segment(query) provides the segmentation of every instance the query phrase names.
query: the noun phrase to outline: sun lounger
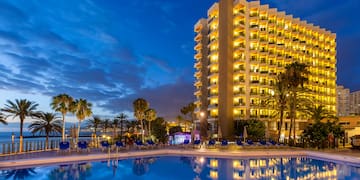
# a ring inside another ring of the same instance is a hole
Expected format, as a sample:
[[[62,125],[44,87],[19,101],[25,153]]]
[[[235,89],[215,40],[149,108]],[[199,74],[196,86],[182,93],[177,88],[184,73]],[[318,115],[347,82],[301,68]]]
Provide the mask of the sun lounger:
[[[195,140],[193,144],[194,146],[192,147],[196,148],[200,148],[201,146],[201,141],[199,140]]]
[[[208,141],[207,148],[215,148],[216,141],[213,139],[212,139]]]
[[[110,145],[108,141],[102,141],[100,142],[102,149],[101,147],[102,151],[106,150],[110,148]]]
[[[228,140],[227,139],[223,139],[221,142],[221,146],[219,147],[224,148],[228,148]]]
[[[84,151],[89,152],[90,150],[88,147],[88,143],[85,141],[79,141],[78,144],[78,149],[77,147],[78,153],[80,151]]]
[[[237,139],[236,142],[237,147],[241,147],[242,148],[244,144],[243,143],[241,140],[242,139]]]
[[[136,140],[135,143],[137,149],[146,149],[147,148],[145,144],[142,144],[144,143],[140,140]]]
[[[185,139],[182,145],[183,145],[184,148],[188,147],[190,144],[190,140],[189,139]]]
[[[156,145],[153,140],[149,139],[151,140],[147,140],[147,143],[148,147],[152,148],[156,147]]]
[[[115,143],[116,151],[117,151],[121,149],[125,149],[125,146],[123,142],[121,141],[116,141]]]
[[[65,153],[66,152],[70,153],[70,142],[64,141],[65,142],[60,142],[59,145],[59,152],[61,153]]]

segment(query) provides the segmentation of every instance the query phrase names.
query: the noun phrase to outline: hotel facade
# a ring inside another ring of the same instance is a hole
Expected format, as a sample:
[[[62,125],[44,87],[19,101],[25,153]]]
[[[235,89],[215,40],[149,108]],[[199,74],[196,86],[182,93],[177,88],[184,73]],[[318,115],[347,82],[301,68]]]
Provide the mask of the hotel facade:
[[[194,75],[195,79],[196,112],[200,121],[204,118],[215,127],[215,134],[217,129],[223,137],[233,138],[233,130],[234,120],[255,119],[263,120],[270,131],[276,133],[278,126],[278,119],[272,117],[276,109],[266,104],[266,100],[274,94],[273,86],[276,81],[276,75],[285,70],[285,66],[296,61],[307,64],[310,72],[309,81],[305,86],[309,91],[303,94],[316,104],[323,105],[328,109],[336,113],[336,35],[324,29],[294,17],[267,5],[261,5],[259,1],[233,0],[221,0],[208,9],[207,18],[200,19],[194,26],[195,36],[195,62],[194,66],[196,70]],[[307,118],[298,113],[295,127],[298,135],[307,122]],[[287,118],[283,126],[286,133],[281,136],[287,137],[287,131],[290,125]]]

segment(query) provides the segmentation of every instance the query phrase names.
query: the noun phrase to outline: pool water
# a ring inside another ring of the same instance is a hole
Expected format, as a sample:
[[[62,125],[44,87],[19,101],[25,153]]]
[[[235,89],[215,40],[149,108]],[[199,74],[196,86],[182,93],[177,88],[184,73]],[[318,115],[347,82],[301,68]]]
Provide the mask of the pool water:
[[[360,167],[350,166],[343,163],[336,163],[314,159],[306,157],[295,157],[253,158],[237,158],[233,159],[217,158],[195,157],[159,157],[118,160],[115,159],[98,162],[72,163],[73,164],[44,166],[22,169],[2,170],[0,173],[0,179],[15,179],[46,180],[44,179],[56,180],[60,179],[65,180],[97,180],[102,179],[143,180],[147,179],[156,180],[189,180],[222,179],[226,180],[235,179],[310,179],[360,179]]]

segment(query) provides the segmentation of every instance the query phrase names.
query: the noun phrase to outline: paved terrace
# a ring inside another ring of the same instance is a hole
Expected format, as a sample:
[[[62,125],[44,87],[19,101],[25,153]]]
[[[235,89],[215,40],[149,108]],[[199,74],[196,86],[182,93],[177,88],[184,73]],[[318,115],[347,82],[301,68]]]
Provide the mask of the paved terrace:
[[[231,158],[262,157],[298,156],[309,156],[313,158],[338,162],[344,162],[347,164],[360,167],[360,151],[347,149],[337,150],[313,150],[297,148],[267,149],[269,148],[233,149],[224,149],[218,148],[208,149],[204,148],[198,149],[194,149],[175,147],[164,147],[166,148],[161,148],[142,150],[124,150],[117,153],[113,151],[109,152],[103,152],[98,149],[88,152],[82,152],[60,153],[57,151],[37,152],[3,156],[0,157],[0,169],[21,168],[51,164],[66,164],[76,162],[76,163],[90,161],[97,161],[109,159],[118,159],[135,158],[153,156],[197,156],[214,157]]]

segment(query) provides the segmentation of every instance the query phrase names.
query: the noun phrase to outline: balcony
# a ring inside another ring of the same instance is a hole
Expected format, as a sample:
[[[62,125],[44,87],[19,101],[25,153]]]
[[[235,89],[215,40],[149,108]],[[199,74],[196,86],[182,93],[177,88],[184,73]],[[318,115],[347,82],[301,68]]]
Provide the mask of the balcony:
[[[200,78],[202,73],[200,72],[202,71],[197,71],[196,73],[195,71],[194,77],[196,78]]]
[[[197,61],[198,60],[202,58],[202,56],[201,52],[198,52],[198,53],[194,55],[194,57]]]
[[[198,61],[198,62],[194,64],[194,68],[199,69],[201,68],[201,61]]]
[[[196,80],[194,84],[197,88],[198,87],[202,86],[202,82],[200,80]]]
[[[199,43],[194,47],[194,50],[198,51],[202,49],[202,45],[203,44]]]
[[[202,39],[202,35],[200,33],[196,35],[194,39],[194,41],[198,42]]]
[[[258,80],[251,80],[251,82],[250,80],[251,84],[259,84],[260,81]]]
[[[194,92],[194,96],[200,96],[202,94],[200,90],[200,89]]]

